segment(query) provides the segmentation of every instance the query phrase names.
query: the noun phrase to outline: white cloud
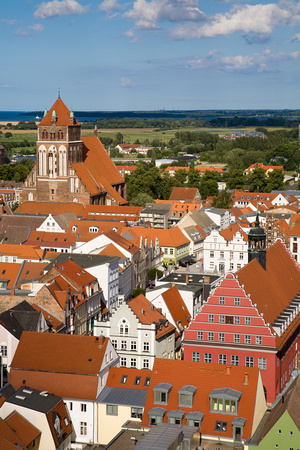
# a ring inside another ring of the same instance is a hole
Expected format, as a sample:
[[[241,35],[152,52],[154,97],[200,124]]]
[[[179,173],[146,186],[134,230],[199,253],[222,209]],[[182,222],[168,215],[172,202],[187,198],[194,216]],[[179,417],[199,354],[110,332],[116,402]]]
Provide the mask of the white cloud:
[[[261,37],[261,40],[265,40],[272,32],[274,28],[278,26],[291,24],[299,19],[299,8],[300,2],[279,2],[278,4],[272,3],[267,4],[245,5],[234,5],[228,13],[222,14],[218,13],[211,17],[209,21],[200,27],[194,24],[191,26],[182,25],[173,30],[171,34],[173,38],[178,39],[213,37],[220,35],[228,35],[238,31],[247,34],[255,33]]]
[[[123,77],[122,77],[120,81],[121,81],[121,85],[122,87],[126,87],[133,86],[131,79]]]
[[[100,4],[99,5],[99,9],[108,13],[122,9],[122,7],[118,2],[117,0],[105,0]]]
[[[10,27],[11,27],[17,24],[17,20],[15,19],[1,19],[0,23],[1,22],[5,24]]]
[[[205,15],[200,10],[198,6],[198,0],[152,0],[148,1],[144,0],[135,0],[132,9],[124,14],[124,17],[135,22],[135,27],[140,29],[153,30],[158,29],[159,27],[158,23],[167,21],[170,22],[179,22],[192,21],[197,22],[205,20]]]
[[[84,14],[88,9],[88,7],[80,5],[76,0],[54,0],[49,2],[44,2],[40,4],[34,14],[34,17],[38,19],[44,19],[52,17],[70,15],[77,15]]]
[[[300,51],[287,53],[282,52],[274,53],[271,52],[270,48],[267,48],[259,53],[255,53],[251,55],[247,55],[225,56],[219,51],[210,52],[204,57],[192,59],[188,63],[189,68],[194,69],[212,68],[230,72],[263,72],[272,70],[272,64],[279,61],[300,59]],[[275,63],[275,69],[278,67]]]
[[[138,40],[135,34],[133,29],[131,29],[127,30],[124,34],[126,36],[130,38],[130,42],[133,43],[137,42]]]
[[[41,24],[37,24],[30,26],[27,28],[35,33],[39,33],[43,31],[44,29],[43,25]]]
[[[293,42],[300,42],[300,33],[296,34],[295,34],[292,39]]]

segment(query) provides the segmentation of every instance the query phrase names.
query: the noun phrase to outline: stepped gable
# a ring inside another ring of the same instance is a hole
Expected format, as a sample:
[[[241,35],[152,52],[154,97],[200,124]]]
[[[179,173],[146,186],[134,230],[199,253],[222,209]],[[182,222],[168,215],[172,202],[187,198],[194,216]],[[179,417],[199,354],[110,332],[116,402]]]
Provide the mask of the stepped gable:
[[[263,314],[266,322],[272,324],[276,318],[280,315],[294,297],[299,293],[300,287],[300,271],[295,262],[291,257],[284,244],[279,240],[267,250],[266,263],[266,270],[264,270],[257,260],[253,260],[237,272],[236,275],[241,285],[243,285],[247,294],[249,294],[254,304],[257,304],[258,311]]]
[[[58,98],[55,102],[51,108],[44,117],[39,124],[39,126],[47,126],[52,125],[52,117],[53,111],[55,111],[57,119],[56,125],[61,126],[80,126],[79,122],[74,118],[74,122],[72,121],[70,117],[71,113],[70,111],[61,99],[62,98]]]

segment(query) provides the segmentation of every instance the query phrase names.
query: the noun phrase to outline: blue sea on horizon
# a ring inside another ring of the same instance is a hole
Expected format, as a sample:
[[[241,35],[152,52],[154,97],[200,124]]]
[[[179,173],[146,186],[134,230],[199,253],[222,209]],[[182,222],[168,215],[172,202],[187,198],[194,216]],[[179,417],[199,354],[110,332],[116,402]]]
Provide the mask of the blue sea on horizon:
[[[39,114],[39,119],[37,119],[37,115],[33,113],[32,115],[26,112],[26,115],[24,115],[25,111],[0,111],[0,122],[12,122],[29,121],[42,119],[43,115],[43,113]],[[82,117],[75,115],[76,119],[81,122],[88,121],[94,121],[98,120],[102,118],[100,114],[99,117],[94,117],[96,116],[90,117],[88,116]]]

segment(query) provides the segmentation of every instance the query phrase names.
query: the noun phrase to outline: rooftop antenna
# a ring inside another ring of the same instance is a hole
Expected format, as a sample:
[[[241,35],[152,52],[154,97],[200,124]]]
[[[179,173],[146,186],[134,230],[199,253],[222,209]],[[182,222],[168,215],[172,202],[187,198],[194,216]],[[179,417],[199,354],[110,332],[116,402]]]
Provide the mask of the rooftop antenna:
[[[60,86],[58,89],[58,97],[60,100]]]

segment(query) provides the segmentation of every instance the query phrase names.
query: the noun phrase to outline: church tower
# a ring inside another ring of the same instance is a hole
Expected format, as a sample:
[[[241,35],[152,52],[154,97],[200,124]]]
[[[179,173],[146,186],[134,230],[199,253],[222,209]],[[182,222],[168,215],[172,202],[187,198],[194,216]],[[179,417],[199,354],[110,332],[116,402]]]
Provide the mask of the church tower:
[[[266,269],[266,234],[263,228],[261,226],[260,228],[258,211],[257,211],[255,224],[250,230],[248,234],[248,262],[252,261],[252,260],[256,258],[265,271]]]

